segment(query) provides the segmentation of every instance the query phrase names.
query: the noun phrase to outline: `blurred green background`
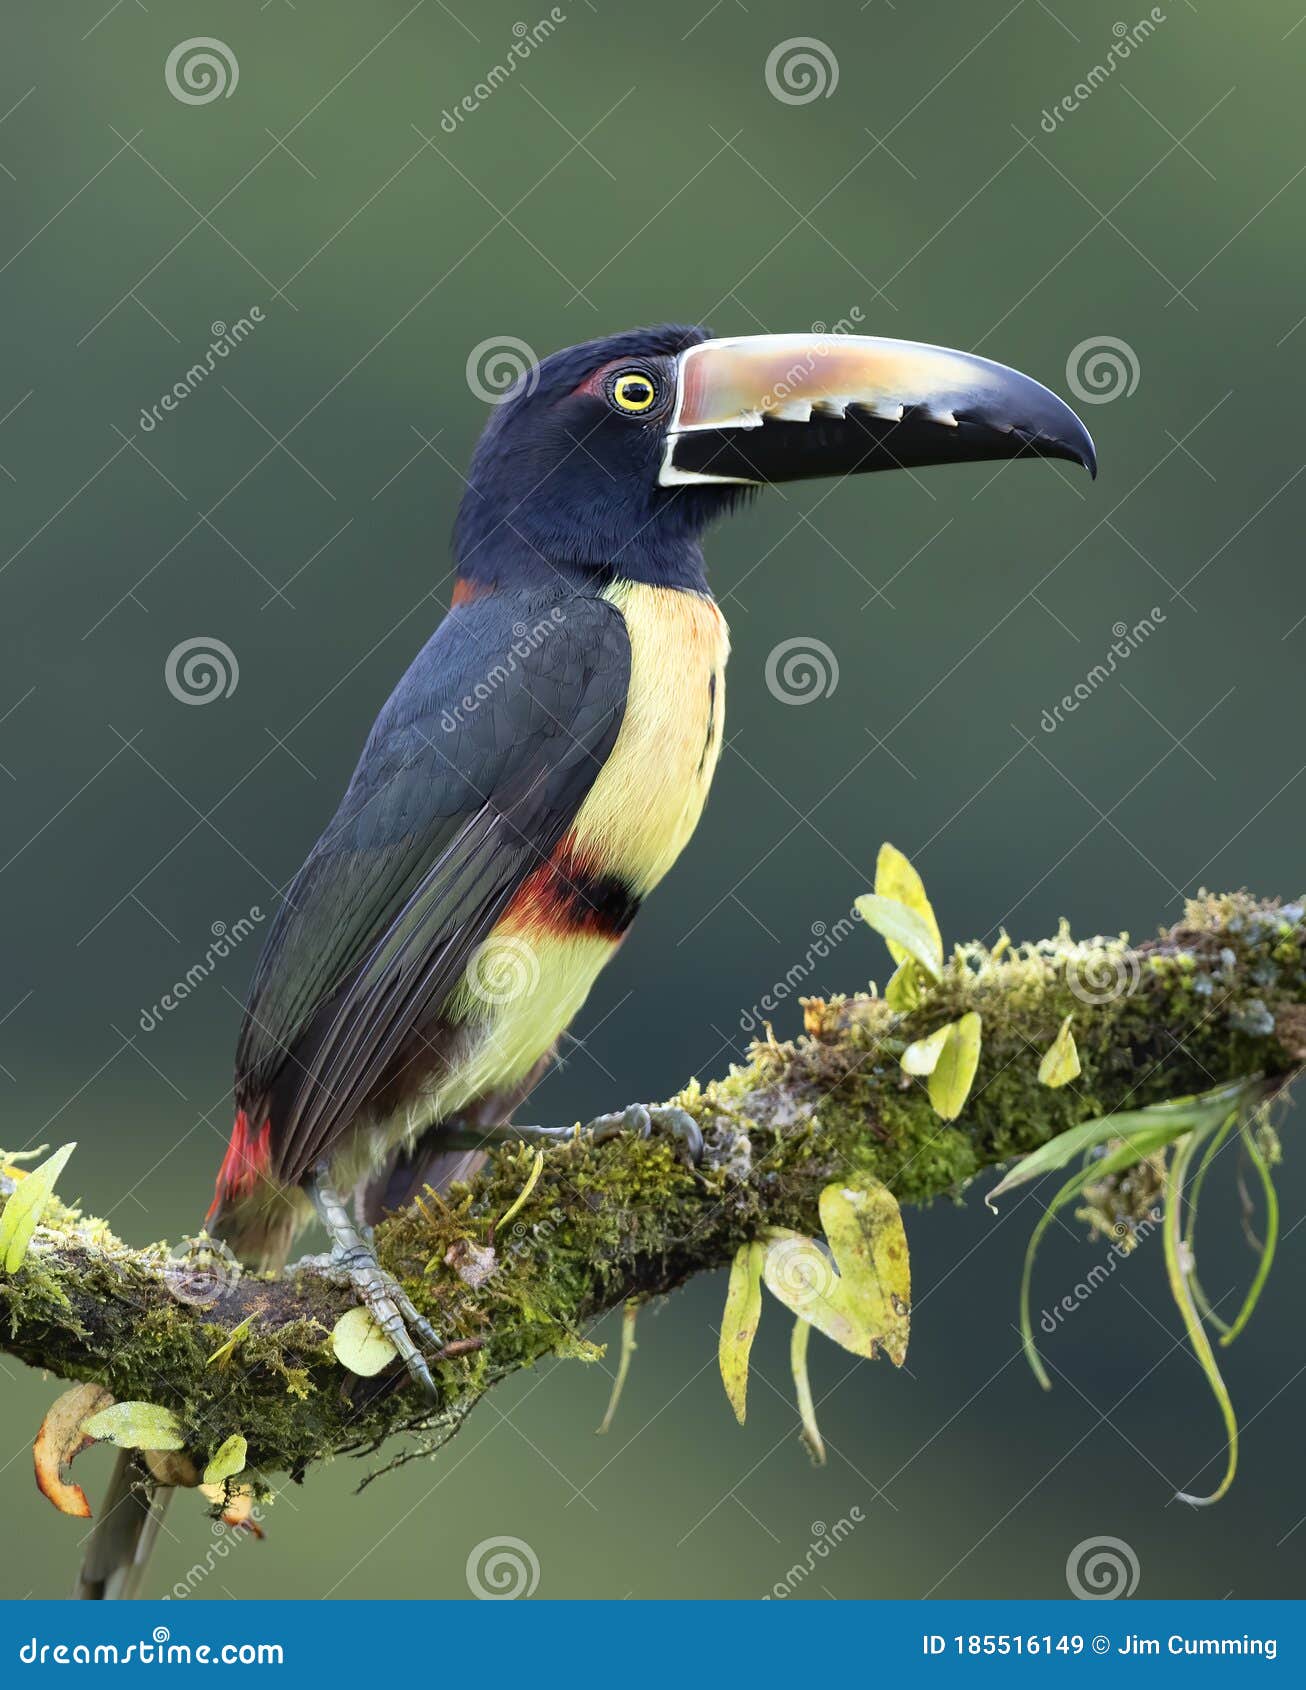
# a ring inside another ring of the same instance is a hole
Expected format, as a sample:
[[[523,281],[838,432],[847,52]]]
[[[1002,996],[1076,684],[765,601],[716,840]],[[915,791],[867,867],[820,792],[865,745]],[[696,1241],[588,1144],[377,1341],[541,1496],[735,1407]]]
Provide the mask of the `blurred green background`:
[[[330,812],[376,709],[442,611],[459,477],[486,412],[464,375],[473,348],[513,336],[538,352],[644,321],[707,321],[719,334],[836,324],[981,350],[1073,394],[1067,366],[1084,342],[1121,341],[1122,390],[1077,406],[1098,438],[1100,480],[1044,463],[957,469],[772,493],[712,535],[709,566],[734,633],[726,752],[704,826],[597,990],[533,1114],[568,1120],[717,1071],[746,1047],[741,1019],[866,886],[883,837],[917,860],[948,935],[1152,930],[1199,885],[1303,889],[1301,462],[1301,0],[1227,10],[1168,0],[1155,27],[1064,122],[1052,112],[1146,10],[1055,0],[785,5],[766,0],[565,1],[557,25],[476,111],[440,124],[548,9],[463,0],[174,3],[51,0],[7,14],[0,84],[0,268],[6,353],[0,373],[0,779],[6,972],[0,1026],[5,1143],[79,1140],[74,1181],[135,1242],[197,1226],[228,1129],[230,1060],[255,937],[148,1034],[139,1016],[253,905],[267,912]],[[202,1562],[201,1595],[465,1596],[467,1556],[493,1536],[522,1538],[538,1560],[540,1596],[761,1596],[855,1507],[863,1517],[794,1596],[1062,1596],[1074,1546],[1107,1535],[1132,1547],[1144,1596],[1289,1596],[1303,1588],[1302,1168],[1290,1133],[1281,1264],[1226,1372],[1245,1427],[1241,1475],[1227,1502],[1195,1516],[1171,1498],[1219,1473],[1221,1426],[1165,1294],[1159,1244],[1150,1241],[1046,1341],[1057,1390],[1045,1398],[1022,1364],[1013,1325],[1020,1258],[1041,1197],[908,1215],[918,1307],[905,1374],[812,1346],[830,1465],[814,1472],[798,1442],[787,1371],[788,1320],[765,1311],[747,1428],[735,1427],[714,1371],[722,1281],[699,1281],[642,1321],[634,1373],[614,1431],[596,1439],[610,1366],[549,1365],[492,1394],[438,1464],[409,1467],[352,1496],[366,1467],[341,1461],[277,1501],[265,1541],[220,1552],[194,1498],[174,1506],[152,1586],[159,1593]],[[80,1533],[34,1493],[28,1446],[56,1385],[0,1359],[5,1596],[67,1589]],[[169,652],[195,637],[223,640],[239,660],[239,686],[205,709],[179,703],[163,680]],[[824,642],[840,667],[834,693],[794,708],[767,691],[766,656],[790,638]],[[229,97],[187,105],[164,82],[172,47],[218,35],[240,66]],[[1208,1207],[1202,1277],[1220,1297],[1250,1274],[1231,1190]],[[1165,620],[1091,700],[1051,734],[1042,718],[1155,605]],[[767,89],[767,55],[796,36],[817,38],[826,92],[793,104]],[[177,409],[146,432],[139,419],[252,306],[265,319]],[[1103,1255],[1061,1228],[1042,1255],[1035,1306],[1052,1305]],[[805,990],[852,989],[885,970],[879,942],[861,932],[810,974]],[[108,1471],[101,1451],[83,1459],[88,1489]]]

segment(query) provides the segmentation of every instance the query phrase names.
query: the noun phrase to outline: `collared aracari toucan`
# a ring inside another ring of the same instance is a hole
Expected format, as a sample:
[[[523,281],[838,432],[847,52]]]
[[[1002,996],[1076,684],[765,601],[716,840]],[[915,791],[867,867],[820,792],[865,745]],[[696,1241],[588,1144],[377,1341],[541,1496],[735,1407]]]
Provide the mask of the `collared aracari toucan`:
[[[431,1384],[423,1352],[439,1340],[376,1261],[337,1193],[352,1192],[363,1224],[422,1188],[468,1174],[490,1141],[545,1131],[508,1125],[642,903],[680,854],[699,820],[722,744],[727,627],[709,590],[700,543],[705,527],[759,485],[803,478],[1030,455],[1066,459],[1095,471],[1093,442],[1073,411],[1038,382],[981,357],[901,340],[809,334],[712,339],[703,329],[671,326],[630,331],[552,354],[529,371],[493,412],[475,453],[455,529],[453,605],[382,709],[339,807],[288,890],[257,967],[236,1052],[234,1128],[207,1225],[245,1261],[276,1267],[315,1206],[359,1292],[421,1383]],[[639,1124],[694,1133],[689,1119],[634,1112]]]

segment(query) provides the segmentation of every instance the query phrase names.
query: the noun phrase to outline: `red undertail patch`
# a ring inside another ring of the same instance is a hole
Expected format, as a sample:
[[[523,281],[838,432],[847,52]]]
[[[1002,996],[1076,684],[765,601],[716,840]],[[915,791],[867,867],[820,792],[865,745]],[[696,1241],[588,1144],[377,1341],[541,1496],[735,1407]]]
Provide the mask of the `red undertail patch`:
[[[269,1118],[256,1133],[251,1133],[246,1112],[242,1109],[236,1116],[230,1141],[215,1183],[215,1195],[206,1219],[212,1219],[226,1199],[248,1194],[267,1173],[270,1165],[270,1145],[271,1123]]]

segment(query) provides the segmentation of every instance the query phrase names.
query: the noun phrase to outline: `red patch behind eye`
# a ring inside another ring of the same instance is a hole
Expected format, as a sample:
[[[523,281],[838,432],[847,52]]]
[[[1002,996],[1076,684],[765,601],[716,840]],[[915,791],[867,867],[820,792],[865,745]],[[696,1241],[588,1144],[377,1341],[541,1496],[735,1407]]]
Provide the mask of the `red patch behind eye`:
[[[572,394],[585,394],[603,398],[603,388],[608,377],[615,371],[629,366],[630,359],[610,361],[597,369],[573,390]]]

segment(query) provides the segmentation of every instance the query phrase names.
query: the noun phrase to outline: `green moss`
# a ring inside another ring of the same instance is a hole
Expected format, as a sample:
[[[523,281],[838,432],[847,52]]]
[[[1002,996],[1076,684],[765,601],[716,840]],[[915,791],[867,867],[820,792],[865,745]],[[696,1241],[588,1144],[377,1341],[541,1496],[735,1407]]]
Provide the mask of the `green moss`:
[[[848,1173],[885,1180],[904,1204],[958,1195],[981,1170],[1023,1154],[1080,1121],[1200,1090],[1249,1073],[1287,1074],[1306,1062],[1306,981],[1300,913],[1238,895],[1195,899],[1177,929],[1135,952],[1122,939],[1079,944],[1064,929],[1051,941],[1009,949],[961,946],[912,1013],[900,1017],[875,997],[838,998],[806,1006],[810,1033],[791,1042],[764,1041],[724,1077],[687,1086],[674,1100],[700,1122],[708,1149],[701,1168],[686,1168],[667,1139],[575,1140],[548,1150],[537,1185],[506,1228],[496,1226],[525,1188],[535,1155],[525,1146],[502,1149],[471,1184],[408,1209],[378,1229],[379,1255],[456,1353],[435,1366],[443,1403],[436,1417],[388,1381],[351,1381],[335,1361],[328,1338],[349,1290],[306,1270],[275,1283],[248,1276],[211,1312],[175,1303],[160,1275],[163,1246],[129,1253],[100,1222],[58,1205],[18,1274],[0,1281],[6,1349],[71,1378],[101,1380],[120,1399],[158,1400],[181,1416],[192,1455],[202,1463],[235,1431],[249,1439],[251,1469],[297,1473],[338,1451],[371,1447],[399,1428],[418,1427],[423,1448],[448,1436],[471,1405],[499,1379],[548,1355],[582,1353],[585,1323],[626,1298],[668,1292],[692,1273],[722,1265],[765,1225],[815,1232],[820,1188]],[[966,1110],[954,1125],[940,1122],[920,1081],[904,1079],[898,1061],[905,1044],[974,1009],[984,1021],[980,1065]],[[1056,1090],[1037,1083],[1038,1060],[1070,1014],[1083,1072]],[[251,1315],[230,1359],[210,1366],[207,1359]],[[1120,989],[1094,995],[1084,981],[1119,979]],[[1102,1213],[1118,1195],[1099,1193]]]

